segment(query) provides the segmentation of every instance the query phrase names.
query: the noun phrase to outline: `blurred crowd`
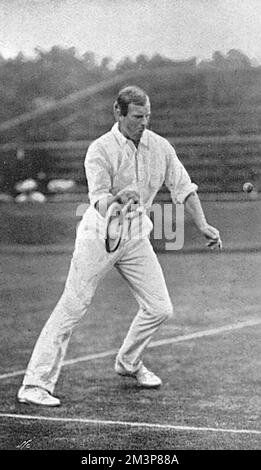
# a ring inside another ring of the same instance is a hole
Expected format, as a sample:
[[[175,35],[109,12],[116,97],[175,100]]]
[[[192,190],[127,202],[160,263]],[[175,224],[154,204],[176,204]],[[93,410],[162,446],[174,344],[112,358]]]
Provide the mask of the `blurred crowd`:
[[[66,193],[75,189],[76,183],[73,179],[50,178],[50,170],[53,166],[50,167],[49,160],[43,151],[36,155],[28,154],[21,148],[16,150],[16,155],[9,155],[4,162],[3,168],[0,175],[0,202],[12,202],[21,203],[30,202],[43,203],[47,201],[50,196],[59,193]]]

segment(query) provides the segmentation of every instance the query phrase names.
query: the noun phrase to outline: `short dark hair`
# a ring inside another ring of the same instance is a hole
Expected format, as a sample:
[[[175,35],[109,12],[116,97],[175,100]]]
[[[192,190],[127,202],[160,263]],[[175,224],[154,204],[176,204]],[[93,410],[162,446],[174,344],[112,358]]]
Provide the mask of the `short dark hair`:
[[[136,105],[143,106],[145,105],[148,99],[148,96],[145,91],[140,88],[136,86],[126,86],[119,91],[117,99],[115,104],[120,108],[120,111],[123,116],[126,116],[128,112],[128,107],[130,103],[132,103]]]

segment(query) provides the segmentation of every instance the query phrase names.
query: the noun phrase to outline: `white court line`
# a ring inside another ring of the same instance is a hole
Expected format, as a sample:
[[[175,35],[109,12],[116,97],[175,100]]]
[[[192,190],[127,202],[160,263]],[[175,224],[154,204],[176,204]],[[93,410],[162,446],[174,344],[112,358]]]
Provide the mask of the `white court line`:
[[[218,327],[200,331],[184,335],[180,335],[175,337],[163,339],[151,342],[148,346],[148,348],[152,348],[186,341],[205,337],[217,335],[221,333],[242,329],[246,327],[260,325],[261,323],[261,318],[255,318],[257,319],[252,319]],[[77,358],[64,361],[62,366],[65,366],[97,359],[102,358],[108,357],[117,354],[117,349],[113,350],[109,350],[104,352],[81,356]],[[16,371],[7,373],[0,375],[0,380],[12,377],[23,375],[25,372],[25,370]]]
[[[111,350],[99,353],[90,354],[90,355],[83,356],[73,359],[67,360],[63,362],[63,366],[70,365],[80,362],[83,362],[96,359],[103,358],[117,354],[117,350],[115,349],[116,350]],[[25,370],[18,370],[20,371],[16,371],[0,375],[0,380],[2,379],[23,375],[25,372]]]
[[[261,318],[259,318],[242,321],[232,324],[225,325],[220,327],[214,328],[209,329],[196,332],[190,334],[182,335],[172,338],[168,338],[155,341],[151,343],[148,347],[156,347],[160,346],[189,340],[199,338],[216,335],[220,334],[220,333],[232,331],[240,329],[247,327],[261,324]]]
[[[114,426],[118,426],[142,428],[158,429],[162,430],[185,431],[208,432],[222,433],[241,434],[261,435],[261,430],[247,429],[218,428],[210,427],[201,427],[180,425],[164,424],[156,424],[144,422],[129,422],[127,421],[90,419],[84,418],[71,418],[53,417],[18,414],[4,413],[0,413],[0,418],[9,418],[25,420],[44,421],[62,423],[77,423],[95,425]]]

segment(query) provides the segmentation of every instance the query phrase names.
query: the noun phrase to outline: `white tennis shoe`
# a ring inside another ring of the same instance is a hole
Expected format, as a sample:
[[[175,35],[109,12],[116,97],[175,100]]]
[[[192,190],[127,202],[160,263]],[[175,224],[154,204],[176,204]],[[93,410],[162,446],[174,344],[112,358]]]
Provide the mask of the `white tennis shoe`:
[[[60,404],[60,400],[57,398],[53,396],[46,390],[42,388],[35,386],[22,386],[19,390],[17,395],[17,399],[20,403],[33,404],[37,405],[53,407],[61,405]]]
[[[115,372],[119,375],[123,376],[127,376],[135,378],[140,386],[146,388],[157,388],[161,386],[162,382],[160,378],[155,374],[151,371],[146,368],[143,364],[140,367],[137,372],[133,373],[127,372],[116,360],[115,367]]]

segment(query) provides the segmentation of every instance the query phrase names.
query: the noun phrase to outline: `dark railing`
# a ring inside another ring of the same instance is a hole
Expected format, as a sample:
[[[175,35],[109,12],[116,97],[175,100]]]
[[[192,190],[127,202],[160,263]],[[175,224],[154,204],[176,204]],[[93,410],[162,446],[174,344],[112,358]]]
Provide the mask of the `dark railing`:
[[[229,136],[173,137],[168,139],[175,148],[178,155],[192,178],[199,186],[200,192],[232,192],[241,191],[243,182],[250,180],[260,187],[261,179],[261,135],[227,135]],[[48,179],[57,178],[71,178],[77,182],[77,192],[86,191],[86,184],[83,164],[86,151],[91,141],[86,139],[81,141],[53,142],[40,142],[19,144],[15,143],[10,143],[0,146],[0,192],[11,186],[15,180],[27,177],[33,177],[41,171],[46,172]]]

